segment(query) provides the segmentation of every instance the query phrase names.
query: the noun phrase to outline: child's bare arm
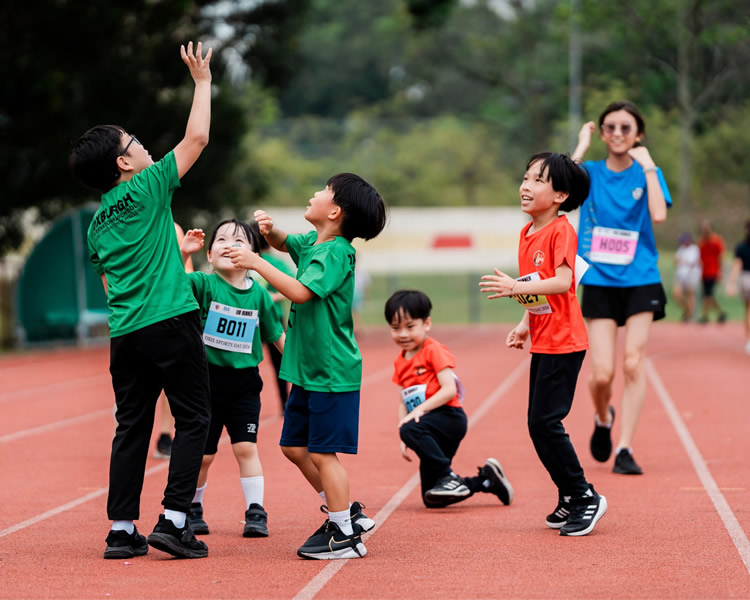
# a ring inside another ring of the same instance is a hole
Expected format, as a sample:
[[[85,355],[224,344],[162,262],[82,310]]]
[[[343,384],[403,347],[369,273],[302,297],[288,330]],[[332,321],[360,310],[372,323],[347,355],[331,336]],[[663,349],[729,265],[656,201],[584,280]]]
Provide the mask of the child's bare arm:
[[[285,252],[288,251],[285,244],[287,237],[287,233],[275,227],[272,219],[264,210],[257,210],[254,214],[255,220],[259,227],[261,234],[265,237],[269,244],[277,250]]]
[[[483,293],[493,293],[487,298],[491,299],[526,294],[538,295],[561,294],[567,292],[572,282],[573,272],[571,267],[564,263],[556,268],[554,276],[549,278],[536,281],[518,281],[499,270],[494,268],[495,275],[484,275],[479,285]]]
[[[312,299],[316,295],[311,290],[294,278],[281,271],[247,247],[230,247],[228,255],[236,267],[255,270],[262,277],[273,287],[283,294],[288,299],[297,304],[302,304]]]
[[[281,335],[274,343],[274,345],[279,351],[279,352],[283,354],[285,343],[285,334],[283,331]]]
[[[195,83],[195,88],[192,106],[183,140],[173,149],[179,177],[182,178],[193,165],[209,141],[209,136],[211,112],[211,81],[210,60],[213,49],[209,49],[204,58],[202,54],[202,43],[198,42],[195,54],[193,54],[193,44],[189,41],[186,52],[184,45],[180,48],[182,60],[188,67]]]

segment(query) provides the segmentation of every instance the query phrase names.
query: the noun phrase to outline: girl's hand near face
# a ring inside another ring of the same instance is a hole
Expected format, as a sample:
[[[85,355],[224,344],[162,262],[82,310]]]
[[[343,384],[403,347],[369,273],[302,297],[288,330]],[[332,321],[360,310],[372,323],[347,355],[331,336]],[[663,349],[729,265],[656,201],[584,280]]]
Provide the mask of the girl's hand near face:
[[[634,160],[640,164],[643,169],[652,168],[656,166],[648,150],[645,146],[639,146],[629,149],[628,153]]]
[[[250,247],[245,245],[237,245],[230,248],[227,254],[236,268],[249,269],[256,270],[256,266],[259,264],[258,261],[264,261],[261,257],[250,249]]]

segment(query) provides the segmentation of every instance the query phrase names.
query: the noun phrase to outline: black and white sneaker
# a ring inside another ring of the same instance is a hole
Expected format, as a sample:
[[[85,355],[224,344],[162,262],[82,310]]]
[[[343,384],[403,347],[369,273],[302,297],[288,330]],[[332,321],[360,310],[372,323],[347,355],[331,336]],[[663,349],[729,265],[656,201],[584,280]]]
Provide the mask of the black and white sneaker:
[[[428,502],[437,504],[444,503],[448,500],[458,501],[471,495],[471,492],[461,477],[455,474],[451,474],[440,479],[434,488],[425,491],[425,498]]]
[[[205,535],[209,534],[209,527],[203,517],[203,505],[200,503],[191,503],[190,510],[187,516],[187,520],[194,534],[199,535]]]
[[[245,514],[245,524],[243,533],[243,537],[268,537],[269,533],[267,525],[267,514],[263,507],[256,503],[251,503]]]
[[[482,487],[484,491],[495,494],[504,505],[509,505],[513,499],[513,489],[510,483],[504,474],[501,464],[495,458],[488,458],[484,466],[479,468],[479,476],[485,478]]]
[[[185,558],[203,558],[208,556],[208,549],[205,543],[196,539],[188,521],[182,529],[178,529],[171,520],[167,519],[162,513],[159,517],[158,522],[153,531],[148,537],[148,544],[153,547],[163,551],[176,557]]]
[[[344,534],[336,523],[328,520],[297,550],[298,556],[305,559],[328,560],[356,558],[365,557],[367,551],[361,539],[361,528],[357,523],[352,523],[353,533],[349,535]]]
[[[606,512],[608,507],[605,496],[597,494],[592,485],[588,484],[592,495],[578,498],[571,498],[570,503],[570,513],[566,522],[560,529],[560,536],[583,536],[589,534],[594,528],[596,524]]]
[[[608,426],[599,425],[595,415],[595,428],[590,441],[590,449],[593,457],[600,462],[606,462],[610,457],[612,452],[611,429],[614,422],[615,415],[615,411],[613,407],[609,406],[610,422]]]
[[[570,497],[560,497],[555,510],[546,517],[546,525],[551,528],[555,529],[559,529],[567,523],[570,512]]]
[[[145,536],[140,535],[134,525],[134,532],[129,534],[123,530],[111,530],[107,536],[106,540],[107,546],[103,555],[105,559],[124,559],[147,554],[148,550],[148,544]]]
[[[350,505],[350,517],[352,522],[359,524],[363,532],[367,532],[371,530],[375,527],[376,522],[361,511],[365,506],[364,504],[356,501]],[[329,511],[328,506],[324,504],[320,506],[320,511],[327,515]]]
[[[643,472],[640,466],[635,461],[629,448],[621,448],[616,455],[613,472],[618,474],[639,475],[643,473]]]

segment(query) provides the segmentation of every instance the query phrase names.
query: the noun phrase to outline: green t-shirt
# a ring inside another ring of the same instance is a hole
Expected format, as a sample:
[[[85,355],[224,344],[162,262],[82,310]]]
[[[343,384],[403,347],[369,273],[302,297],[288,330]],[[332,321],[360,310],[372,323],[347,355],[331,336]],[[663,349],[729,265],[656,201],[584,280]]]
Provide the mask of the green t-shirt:
[[[294,277],[294,273],[286,261],[271,253],[264,253],[260,255],[268,262],[282,272],[290,276]],[[283,322],[283,314],[282,303],[286,301],[284,300],[274,302],[278,319]],[[266,282],[265,286],[269,293],[273,294],[279,291]]]
[[[87,236],[90,259],[97,273],[107,275],[110,337],[121,336],[157,322],[198,309],[185,273],[171,211],[172,194],[180,185],[174,154],[170,152],[163,159],[102,195],[100,207],[96,212],[89,227]]]
[[[344,392],[360,390],[362,366],[361,355],[353,334],[352,304],[356,250],[343,236],[315,246],[316,234],[313,230],[307,234],[289,235],[286,240],[286,246],[291,257],[298,267],[297,279],[316,295],[304,304],[291,304],[285,348],[279,377],[310,391],[331,392]]]
[[[204,341],[208,363],[218,366],[240,369],[257,366],[263,359],[262,341],[273,343],[281,337],[283,330],[281,323],[276,317],[274,305],[269,293],[253,279],[247,278],[248,289],[239,289],[227,282],[216,273],[210,275],[200,272],[187,273],[195,298],[200,306]]]

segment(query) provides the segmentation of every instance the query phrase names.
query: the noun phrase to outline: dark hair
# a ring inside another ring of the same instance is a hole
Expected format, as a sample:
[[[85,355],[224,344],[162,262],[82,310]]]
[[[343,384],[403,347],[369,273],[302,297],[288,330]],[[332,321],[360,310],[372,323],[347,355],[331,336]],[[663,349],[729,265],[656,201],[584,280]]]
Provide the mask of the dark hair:
[[[259,242],[250,225],[235,218],[225,220],[216,225],[210,238],[208,246],[209,252],[212,247],[217,235],[218,230],[224,225],[233,223],[236,226],[232,233],[236,233],[238,229],[244,232],[250,244],[251,250],[254,252],[258,252]]]
[[[745,221],[745,236],[744,241],[746,244],[750,244],[750,220]]]
[[[528,161],[526,167],[527,172],[534,162],[541,161],[540,176],[550,181],[554,191],[566,193],[569,195],[559,207],[559,211],[568,212],[581,206],[589,194],[590,182],[586,169],[574,161],[566,154],[544,152],[533,155]]]
[[[400,290],[393,293],[390,298],[386,301],[384,314],[387,322],[391,324],[396,316],[400,318],[400,314],[407,315],[413,319],[426,319],[430,316],[432,305],[428,296],[422,292],[415,290]]]
[[[99,125],[88,130],[74,143],[68,159],[68,165],[74,176],[87,186],[105,192],[112,188],[121,175],[116,163],[121,151],[121,140],[124,132],[123,128],[116,125]]]
[[[622,110],[626,111],[633,116],[637,124],[638,132],[641,136],[645,136],[645,122],[638,108],[631,102],[622,100],[610,103],[601,114],[599,118],[599,128],[601,129],[605,118],[608,114]],[[640,145],[640,142],[636,142],[634,146]]]
[[[367,240],[374,238],[382,231],[385,226],[387,217],[385,202],[375,188],[359,176],[349,173],[341,173],[331,177],[326,184],[334,193],[333,202],[342,209],[343,217],[341,224],[341,234],[350,241],[358,237]]]
[[[258,252],[263,251],[269,249],[270,245],[264,236],[261,234],[258,223],[254,221],[254,222],[250,224],[250,228],[252,232],[255,237],[257,244]]]

